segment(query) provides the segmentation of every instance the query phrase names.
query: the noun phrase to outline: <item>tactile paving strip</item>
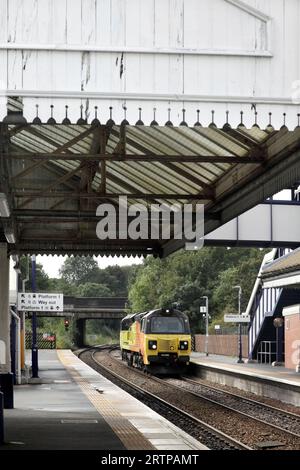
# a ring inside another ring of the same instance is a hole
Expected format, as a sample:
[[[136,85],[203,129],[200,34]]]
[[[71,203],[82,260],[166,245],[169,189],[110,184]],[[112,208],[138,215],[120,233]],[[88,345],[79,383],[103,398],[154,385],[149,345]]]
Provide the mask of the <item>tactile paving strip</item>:
[[[119,413],[106,398],[102,395],[89,383],[88,379],[80,375],[75,368],[78,364],[82,364],[80,360],[74,355],[68,351],[57,351],[58,357],[61,362],[66,368],[73,378],[78,384],[87,397],[100,414],[105,420],[128,450],[154,450],[155,448],[128,420],[123,417]]]

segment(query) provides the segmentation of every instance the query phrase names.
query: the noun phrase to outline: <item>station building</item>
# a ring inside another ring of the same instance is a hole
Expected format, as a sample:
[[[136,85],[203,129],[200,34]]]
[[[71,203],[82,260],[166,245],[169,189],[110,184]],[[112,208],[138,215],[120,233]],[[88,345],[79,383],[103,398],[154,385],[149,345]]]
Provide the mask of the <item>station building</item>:
[[[11,370],[9,325],[11,320],[8,292],[8,256],[44,254],[166,256],[185,246],[185,240],[175,240],[173,232],[169,240],[99,241],[95,233],[97,205],[102,201],[115,203],[119,196],[126,196],[133,203],[202,203],[205,207],[205,236],[248,213],[252,228],[260,225],[268,206],[255,209],[281,190],[298,188],[300,179],[299,156],[300,115],[299,4],[297,0],[168,0],[147,1],[91,0],[0,1],[0,148],[1,152],[0,189],[2,207],[0,221],[0,317],[1,371]],[[279,287],[265,287],[259,277],[247,310],[251,318],[249,333],[249,357],[257,360],[262,343],[274,342],[277,333],[272,323],[284,308],[300,303],[296,292]],[[275,249],[262,265],[286,255],[291,248],[288,224],[278,239],[273,232],[240,240],[242,226],[236,223],[232,245],[259,246],[262,241]],[[216,243],[227,245],[228,241],[223,233]],[[291,247],[300,246],[300,239],[293,238]]]

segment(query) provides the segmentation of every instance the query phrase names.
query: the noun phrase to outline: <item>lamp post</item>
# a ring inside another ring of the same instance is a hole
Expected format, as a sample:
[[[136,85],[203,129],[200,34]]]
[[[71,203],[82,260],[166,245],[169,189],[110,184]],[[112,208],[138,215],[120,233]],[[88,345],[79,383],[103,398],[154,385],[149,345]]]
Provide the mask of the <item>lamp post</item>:
[[[206,329],[205,346],[205,353],[207,357],[209,355],[208,348],[209,330],[209,320],[208,303],[208,298],[207,296],[203,296],[200,298],[205,299],[206,303],[205,310],[205,321]],[[201,312],[201,308],[200,306],[200,310]]]
[[[284,321],[282,317],[278,317],[274,319],[273,324],[276,330],[276,361],[272,363],[273,368],[274,367],[283,365],[281,361],[280,346],[279,335],[279,331],[282,327],[284,323]]]
[[[238,339],[239,349],[239,357],[237,362],[241,364],[244,363],[242,353],[242,332],[241,323],[239,323],[238,332],[239,341]],[[233,289],[237,289],[238,291],[238,314],[241,315],[241,304],[242,294],[242,290],[241,286],[237,285],[239,286],[233,286]]]

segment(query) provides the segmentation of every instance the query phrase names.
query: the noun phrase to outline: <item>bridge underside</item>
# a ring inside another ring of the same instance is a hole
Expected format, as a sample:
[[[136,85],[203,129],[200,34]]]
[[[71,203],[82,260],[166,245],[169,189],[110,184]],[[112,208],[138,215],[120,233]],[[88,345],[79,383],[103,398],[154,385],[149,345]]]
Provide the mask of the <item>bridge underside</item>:
[[[67,317],[71,318],[87,320],[102,319],[122,319],[126,315],[126,311],[93,311],[95,310],[89,312],[85,310],[85,311],[77,310],[79,311],[66,311],[59,313],[54,314],[49,312],[37,312],[37,316],[45,318],[63,318]]]
[[[125,297],[80,297],[64,296],[64,312],[37,312],[37,316],[42,317],[70,317],[78,320],[81,319],[85,320],[90,319],[121,319],[126,315],[126,311],[128,299]]]
[[[143,239],[132,240],[128,238],[102,241],[96,237],[96,227],[101,218],[96,216],[96,210],[100,203],[110,203],[115,207],[117,221],[119,212],[119,196],[127,196],[129,204],[142,204],[149,209],[151,204],[165,203],[170,204],[199,203],[205,205],[205,234],[209,233],[283,189],[291,187],[300,181],[300,145],[300,127],[291,132],[284,126],[277,132],[271,125],[262,131],[257,125],[248,130],[242,125],[233,130],[228,123],[222,128],[217,128],[214,123],[207,127],[202,127],[198,121],[192,128],[184,122],[177,128],[169,122],[162,127],[155,122],[146,127],[141,121],[132,126],[125,120],[118,126],[111,120],[102,126],[97,119],[88,125],[82,118],[74,125],[66,118],[62,124],[56,123],[52,117],[45,125],[37,118],[31,123],[27,123],[21,113],[11,111],[0,125],[0,194],[7,199],[10,210],[9,217],[0,217],[0,242],[8,240],[10,254],[138,255],[166,256],[184,246],[186,240],[175,240],[172,229],[168,239],[149,240],[144,232]],[[130,217],[120,228],[119,238],[126,232],[131,221]]]

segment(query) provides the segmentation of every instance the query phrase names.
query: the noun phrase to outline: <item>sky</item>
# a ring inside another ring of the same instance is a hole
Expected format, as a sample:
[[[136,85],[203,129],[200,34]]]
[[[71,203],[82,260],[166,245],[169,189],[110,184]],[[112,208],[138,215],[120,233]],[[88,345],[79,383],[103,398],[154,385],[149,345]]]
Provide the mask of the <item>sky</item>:
[[[59,274],[59,270],[63,264],[66,257],[58,256],[37,256],[37,263],[42,264],[45,272],[47,273],[49,277],[54,278],[60,277]],[[106,268],[107,266],[116,265],[121,266],[137,264],[142,264],[144,258],[128,257],[114,257],[110,256],[108,257],[97,257],[96,259],[100,268]]]

